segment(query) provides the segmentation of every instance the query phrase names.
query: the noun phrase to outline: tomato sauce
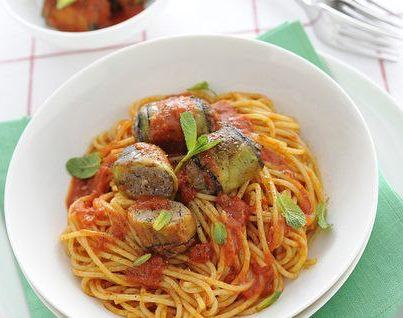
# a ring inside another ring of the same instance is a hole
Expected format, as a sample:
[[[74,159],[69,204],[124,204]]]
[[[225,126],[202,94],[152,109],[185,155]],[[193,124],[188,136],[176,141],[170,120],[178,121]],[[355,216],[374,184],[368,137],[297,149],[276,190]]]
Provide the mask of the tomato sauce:
[[[150,260],[138,266],[130,268],[125,271],[125,277],[127,282],[136,286],[143,286],[148,288],[155,289],[159,287],[162,278],[163,272],[166,267],[166,262],[162,257],[158,256],[153,256]]]
[[[78,224],[81,229],[89,229],[96,225],[96,221],[104,221],[109,218],[104,210],[98,209],[92,206],[92,200],[89,202],[78,202],[76,203],[72,212],[75,216],[77,220]]]
[[[240,228],[245,225],[249,217],[251,211],[251,207],[245,202],[241,199],[237,197],[231,197],[225,194],[220,194],[216,199],[216,203],[221,206],[223,210],[227,212],[227,218],[226,223],[230,226],[234,228]]]
[[[128,222],[125,216],[122,215],[117,213],[116,213],[108,215],[110,216],[111,226],[109,230],[110,234],[111,234],[115,237],[120,240],[124,240],[129,230]]]
[[[285,159],[285,158],[276,152],[269,148],[263,148],[261,151],[261,157],[264,162],[267,162],[275,166],[280,167],[287,169],[289,168]]]
[[[212,130],[217,130],[223,126],[223,125],[228,124],[239,129],[247,135],[251,133],[253,129],[251,121],[241,114],[239,114],[233,106],[227,101],[223,100],[224,101],[219,101],[212,105],[212,110],[213,114],[212,116],[214,124],[214,129]]]
[[[192,247],[189,253],[189,259],[191,262],[198,263],[205,263],[212,259],[213,253],[213,251],[210,243],[199,243]]]
[[[178,180],[179,186],[178,185],[180,196],[180,201],[185,204],[187,204],[194,200],[197,194],[197,191],[192,187],[188,184],[186,174],[184,170],[180,171],[180,172],[178,176]]]
[[[272,251],[281,245],[281,233],[283,233],[284,232],[285,224],[284,218],[280,218],[278,221],[278,224],[270,226],[268,235],[267,240],[269,247],[270,251]]]
[[[112,241],[110,238],[103,236],[97,236],[89,239],[89,243],[91,246],[94,252],[97,254],[104,252],[107,250],[107,245],[108,243],[112,243]]]
[[[83,196],[91,194],[98,195],[108,192],[110,188],[109,184],[112,178],[112,173],[110,168],[106,165],[101,165],[101,166],[97,173],[93,177],[86,179],[80,179],[73,177],[71,181],[69,191],[66,200],[66,204],[68,208],[74,201]]]
[[[180,97],[169,98],[168,100],[164,100],[157,103],[158,111],[149,118],[150,123],[149,138],[152,143],[160,146],[169,153],[185,153],[187,149],[186,148],[185,142],[180,123],[180,116],[183,112],[188,111],[195,113],[196,111],[196,107],[194,102],[190,97],[178,96]]]
[[[226,282],[231,282],[240,270],[239,265],[237,262],[238,258],[237,255],[242,248],[243,232],[251,210],[251,207],[245,202],[237,197],[231,197],[225,194],[221,194],[216,198],[216,202],[226,212],[227,216],[224,220],[227,230],[227,239],[225,243],[222,247],[224,254],[226,266],[229,268],[229,272],[225,279]]]
[[[169,209],[171,206],[170,200],[166,199],[168,198],[153,196],[141,196],[136,200],[130,208],[130,209],[135,210],[152,210]]]
[[[263,297],[270,295],[274,289],[274,273],[271,265],[267,265],[263,267],[259,266],[257,263],[253,262],[251,264],[251,269],[254,276],[254,281],[250,288],[241,294],[246,298],[251,298],[257,294]]]

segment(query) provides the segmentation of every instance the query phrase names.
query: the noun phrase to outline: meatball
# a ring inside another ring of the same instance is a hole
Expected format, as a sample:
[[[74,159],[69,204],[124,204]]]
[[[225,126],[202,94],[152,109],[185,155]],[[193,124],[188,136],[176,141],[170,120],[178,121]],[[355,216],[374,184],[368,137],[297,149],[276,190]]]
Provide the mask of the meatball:
[[[196,220],[192,213],[186,206],[181,203],[163,198],[153,197],[141,198],[129,208],[128,217],[130,226],[134,231],[139,239],[141,244],[144,248],[166,256],[171,256],[185,251],[193,242],[193,238],[196,232]],[[161,229],[155,230],[153,226],[155,221],[160,214],[168,212],[172,216],[169,222]]]
[[[186,184],[199,192],[210,194],[217,194],[220,192],[228,193],[238,188],[245,182],[255,176],[263,166],[259,145],[236,128],[230,126],[226,126],[208,136],[210,140],[220,139],[221,141],[218,145],[204,152],[200,153],[187,162],[181,172],[181,180],[185,180]]]
[[[125,148],[114,164],[112,170],[115,183],[120,191],[124,192],[128,196],[132,198],[147,195],[155,196],[172,197],[176,194],[178,183],[177,178],[169,161],[164,151],[155,145],[144,143],[138,143]]]
[[[210,112],[210,108],[207,102],[199,98],[191,96],[178,96],[172,97],[145,105],[139,111],[133,124],[133,133],[137,140],[152,143],[158,145],[169,154],[178,154],[187,152],[184,138],[180,123],[180,116],[183,112],[188,111],[192,113],[197,124],[197,130],[198,136],[211,132]]]
[[[78,0],[62,9],[56,8],[57,0],[45,0],[43,10],[43,15],[48,25],[59,30],[64,31],[78,32],[83,31],[89,31],[105,27],[109,25],[110,11],[110,4],[108,0]]]

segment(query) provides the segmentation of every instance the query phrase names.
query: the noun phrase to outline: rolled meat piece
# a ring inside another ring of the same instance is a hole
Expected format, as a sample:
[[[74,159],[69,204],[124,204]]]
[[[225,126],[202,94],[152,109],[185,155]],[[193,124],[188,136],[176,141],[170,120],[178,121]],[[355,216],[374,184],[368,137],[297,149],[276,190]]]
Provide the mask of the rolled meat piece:
[[[180,123],[180,115],[184,112],[188,111],[192,113],[195,119],[197,126],[197,132],[198,136],[211,132],[212,122],[211,124],[210,109],[209,103],[197,97],[189,96],[176,96],[145,105],[139,110],[133,124],[133,134],[137,141],[148,142],[159,146],[169,154],[179,154],[187,152],[186,145]]]
[[[165,152],[155,145],[144,143],[137,143],[124,149],[119,157],[115,162],[112,169],[114,181],[119,190],[126,194],[129,198],[135,198],[146,195],[153,196],[174,197],[178,187],[178,183],[177,178],[169,161]]]
[[[144,248],[166,256],[172,256],[176,254],[184,252],[193,242],[193,238],[196,232],[196,220],[192,213],[186,206],[179,202],[169,200],[165,198],[157,197],[143,197],[138,200],[129,208],[128,217],[130,226],[136,234],[141,244]],[[170,214],[169,222],[160,229],[156,230],[154,226],[157,219],[161,213]]]
[[[185,182],[187,186],[193,187],[196,191],[208,194],[217,194],[221,192],[228,193],[238,188],[245,182],[258,174],[263,165],[261,158],[260,146],[251,139],[245,135],[237,128],[229,126],[224,127],[208,136],[209,140],[213,140],[220,139],[221,141],[218,145],[204,152],[200,153],[187,162],[182,170],[180,179]]]
[[[108,26],[110,15],[110,4],[108,0],[78,0],[62,9],[57,9],[57,0],[45,0],[42,13],[48,26],[55,28],[61,31],[70,31],[74,32],[83,31],[89,31],[94,30]]]

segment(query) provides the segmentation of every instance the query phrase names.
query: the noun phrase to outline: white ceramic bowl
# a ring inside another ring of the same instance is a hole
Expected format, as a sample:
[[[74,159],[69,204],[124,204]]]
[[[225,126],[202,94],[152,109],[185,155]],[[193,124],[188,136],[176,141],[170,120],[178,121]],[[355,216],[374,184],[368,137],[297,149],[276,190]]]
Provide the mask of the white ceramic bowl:
[[[329,220],[333,225],[333,230],[319,234],[310,249],[310,257],[318,257],[318,263],[309,270],[303,272],[298,279],[288,282],[279,302],[254,317],[291,317],[310,305],[331,287],[348,268],[358,254],[372,228],[376,212],[377,198],[377,168],[374,147],[366,125],[356,107],[339,86],[327,75],[303,59],[277,47],[258,41],[222,36],[188,36],[162,39],[136,45],[116,52],[94,63],[72,78],[48,99],[29,124],[19,142],[10,165],[6,186],[5,201],[6,223],[11,244],[21,268],[32,284],[47,301],[58,310],[69,317],[112,317],[96,300],[81,292],[79,282],[71,273],[69,261],[57,239],[67,223],[64,203],[69,177],[65,171],[65,162],[69,158],[83,153],[93,136],[111,126],[118,119],[128,116],[128,107],[132,101],[148,95],[178,92],[202,80],[207,80],[218,93],[233,90],[261,92],[271,97],[279,111],[296,117],[301,124],[303,136],[315,154],[322,172],[326,191],[329,197]]]
[[[167,0],[152,0],[146,1],[146,8],[137,15],[118,24],[105,28],[97,30],[85,32],[65,32],[50,28],[46,24],[42,14],[42,9],[44,0],[2,0],[6,10],[17,22],[29,31],[32,35],[57,46],[68,49],[84,49],[98,47],[108,46],[122,43],[129,40],[131,36],[142,31],[149,22],[158,18],[166,4]]]

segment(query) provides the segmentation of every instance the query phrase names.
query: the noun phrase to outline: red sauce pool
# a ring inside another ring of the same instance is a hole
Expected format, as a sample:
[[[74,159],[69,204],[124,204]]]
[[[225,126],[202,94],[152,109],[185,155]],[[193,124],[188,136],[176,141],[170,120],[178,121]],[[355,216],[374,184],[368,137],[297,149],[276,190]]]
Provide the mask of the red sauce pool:
[[[102,165],[98,171],[93,177],[86,179],[80,179],[73,177],[71,181],[69,190],[66,198],[66,202],[67,208],[75,201],[79,198],[86,195],[92,194],[99,195],[108,192],[110,188],[109,184],[112,178],[112,173],[110,168],[106,165]]]
[[[223,124],[228,124],[239,129],[246,134],[250,134],[252,131],[252,123],[246,118],[241,114],[238,113],[231,105],[228,101],[219,101],[212,105],[211,105],[213,112],[213,117],[215,124],[214,130],[218,130]]]
[[[241,294],[246,298],[251,298],[257,294],[263,297],[270,295],[273,291],[274,273],[271,266],[267,265],[263,267],[259,266],[257,263],[253,262],[251,264],[251,269],[254,276],[254,281],[250,288]]]
[[[268,162],[276,166],[288,168],[287,163],[284,157],[283,157],[279,154],[269,148],[263,148],[261,151],[261,157],[263,161]]]
[[[213,251],[210,243],[199,243],[192,247],[189,254],[189,259],[191,262],[198,263],[205,263],[211,259]]]
[[[250,212],[250,206],[242,200],[237,197],[231,197],[225,194],[221,194],[216,198],[216,203],[222,207],[222,209],[226,211],[228,217],[224,220],[227,230],[227,239],[225,243],[222,247],[224,254],[226,266],[229,266],[229,272],[225,279],[226,282],[231,282],[240,270],[239,265],[237,262],[238,257],[237,256],[242,247],[242,232],[244,228]]]
[[[226,211],[228,217],[227,220],[228,225],[235,228],[240,228],[245,224],[248,219],[251,209],[249,205],[241,199],[237,197],[231,197],[225,194],[220,194],[216,199],[216,203],[222,207],[222,209]]]
[[[166,267],[166,263],[161,256],[153,256],[150,260],[138,266],[127,269],[125,273],[125,277],[127,282],[135,286],[139,286],[138,285],[154,289],[158,288],[161,281],[163,272]]]

